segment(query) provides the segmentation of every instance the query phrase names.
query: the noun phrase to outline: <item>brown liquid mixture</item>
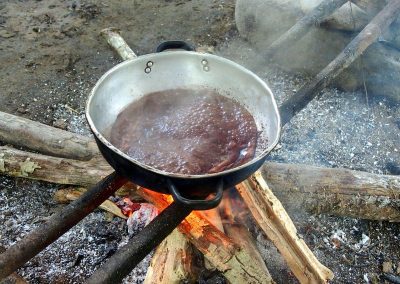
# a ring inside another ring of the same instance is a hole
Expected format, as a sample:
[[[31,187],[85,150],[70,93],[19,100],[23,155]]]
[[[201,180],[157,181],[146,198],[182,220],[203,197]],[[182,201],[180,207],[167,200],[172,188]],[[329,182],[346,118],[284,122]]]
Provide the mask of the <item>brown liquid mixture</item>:
[[[253,117],[246,109],[233,100],[220,95],[213,89],[177,89],[151,93],[128,105],[118,116],[111,130],[111,143],[133,158],[145,164],[170,173],[193,174],[203,174],[220,172],[244,164],[254,157],[257,141],[257,128]]]

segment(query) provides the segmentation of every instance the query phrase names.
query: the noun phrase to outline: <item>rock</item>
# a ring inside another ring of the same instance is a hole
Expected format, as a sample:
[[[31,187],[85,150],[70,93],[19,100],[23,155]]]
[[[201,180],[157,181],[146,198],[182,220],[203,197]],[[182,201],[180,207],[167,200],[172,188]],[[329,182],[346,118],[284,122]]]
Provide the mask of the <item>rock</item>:
[[[15,36],[16,34],[15,32],[4,30],[0,30],[0,37],[5,38],[11,38]]]
[[[353,3],[348,2],[341,7],[331,15],[324,20],[321,25],[326,27],[326,28],[352,32],[355,31],[360,31],[367,25],[371,18],[366,12]]]
[[[354,32],[361,30],[375,15],[384,6],[374,0],[359,0],[356,4],[345,4],[334,13],[322,21],[320,27],[312,27],[307,35],[300,39],[294,45],[285,47],[274,56],[274,62],[287,72],[292,72],[310,76],[315,76],[335,58],[354,37]],[[385,42],[377,43],[370,46],[363,55],[337,77],[333,85],[347,91],[353,91],[364,87],[364,80],[369,94],[388,97],[395,102],[400,102],[400,50],[400,18],[393,23],[388,32],[383,35]],[[291,27],[303,16],[323,0],[237,0],[236,4],[235,17],[237,27],[241,36],[249,41],[261,54],[270,44]],[[351,11],[355,19],[355,26],[352,21]]]
[[[53,126],[61,129],[66,130],[68,125],[67,126],[67,122],[63,119],[58,119],[53,122]]]

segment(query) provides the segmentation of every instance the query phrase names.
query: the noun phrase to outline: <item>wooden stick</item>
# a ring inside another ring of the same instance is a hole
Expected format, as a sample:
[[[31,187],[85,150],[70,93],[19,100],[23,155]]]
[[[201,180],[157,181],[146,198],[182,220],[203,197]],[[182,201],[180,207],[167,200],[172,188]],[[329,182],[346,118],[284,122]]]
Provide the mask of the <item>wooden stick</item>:
[[[118,29],[114,28],[110,27],[112,28],[107,28],[102,30],[100,33],[107,41],[110,46],[114,49],[123,60],[128,60],[133,59],[137,57],[136,55],[121,36],[120,36],[119,32],[120,32]]]
[[[305,165],[300,165],[277,163],[266,163],[262,169],[264,177],[286,205],[295,208],[305,209],[313,213],[326,213],[372,220],[386,220],[394,222],[400,222],[400,211],[398,205],[400,201],[400,176],[381,175],[343,169],[336,169],[322,168]],[[112,172],[112,168],[103,160],[79,161],[42,155],[14,149],[6,146],[0,146],[0,173],[11,176],[40,180],[61,184],[67,184],[83,186],[89,186],[94,184],[103,177]],[[138,196],[132,196],[135,200]]]
[[[324,0],[316,7],[306,15],[303,17],[292,27],[271,44],[264,53],[263,56],[269,60],[280,50],[284,50],[288,47],[296,44],[296,42],[309,32],[310,28],[314,26],[318,26],[326,16],[327,17],[349,0]]]
[[[193,283],[197,278],[197,272],[193,264],[193,249],[190,243],[181,232],[176,229],[157,247],[154,253],[149,268],[148,268],[144,284],[177,284],[185,282]]]
[[[277,248],[286,261],[290,269],[301,283],[324,283],[333,278],[333,273],[327,268],[320,263],[301,238],[297,237],[297,230],[281,204],[277,198],[273,194],[268,187],[260,172],[256,172],[253,176],[237,186],[239,192],[252,213],[255,220],[264,232]]]
[[[302,87],[297,93],[283,103],[279,108],[281,116],[282,125],[283,125],[290,121],[292,117],[305,107],[310,101],[334,79],[366,50],[387,28],[391,24],[398,14],[400,10],[400,0],[391,0],[382,11],[378,13],[364,29],[347,45],[343,51],[310,82]]]
[[[0,112],[0,141],[17,146],[27,148],[44,154],[48,154],[60,157],[65,157],[80,160],[88,160],[98,154],[98,149],[96,143],[90,138],[59,129],[37,122],[3,112]]]
[[[212,263],[226,278],[231,283],[273,283],[269,275],[265,274],[265,271],[254,263],[250,255],[246,249],[236,244],[229,238],[210,223],[194,211],[179,225],[179,229],[199,251],[203,253],[206,259]],[[161,211],[172,202],[172,197],[141,188],[138,188],[138,194],[156,206]]]
[[[54,199],[59,203],[69,203],[79,198],[86,190],[85,188],[81,188],[77,189],[63,189],[57,190],[54,194]],[[99,205],[100,208],[117,216],[123,219],[128,219],[122,212],[120,208],[113,202],[109,200],[105,200],[102,204]]]

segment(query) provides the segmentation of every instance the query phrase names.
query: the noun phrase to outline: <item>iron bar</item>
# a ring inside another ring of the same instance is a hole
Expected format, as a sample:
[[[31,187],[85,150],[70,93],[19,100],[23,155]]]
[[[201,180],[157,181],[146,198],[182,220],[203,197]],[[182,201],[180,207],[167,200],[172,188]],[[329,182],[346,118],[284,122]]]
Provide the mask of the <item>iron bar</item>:
[[[28,261],[48,246],[95,209],[112,194],[124,184],[128,181],[115,173],[112,173],[83,194],[81,197],[62,209],[61,211],[51,216],[49,220],[31,232],[20,241],[13,245],[0,255],[0,281],[22,266]]]
[[[124,277],[128,275],[133,268],[165,238],[190,214],[191,210],[190,208],[174,202],[167,208],[139,233],[130,240],[128,244],[115,253],[106,263],[93,273],[93,275],[85,282],[88,284],[111,283],[120,283]]]

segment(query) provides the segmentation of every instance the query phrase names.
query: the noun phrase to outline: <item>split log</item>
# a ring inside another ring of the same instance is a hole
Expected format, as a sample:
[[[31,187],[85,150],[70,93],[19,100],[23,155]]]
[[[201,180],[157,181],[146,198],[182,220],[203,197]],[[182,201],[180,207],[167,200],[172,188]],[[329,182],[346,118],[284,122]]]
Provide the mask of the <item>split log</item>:
[[[265,274],[264,270],[256,265],[246,249],[236,244],[229,238],[206,220],[200,217],[198,213],[194,211],[180,224],[178,228],[205,257],[210,262],[221,272],[230,283],[274,283],[269,275]],[[172,197],[141,188],[138,188],[138,194],[161,210],[167,207],[172,201]]]
[[[385,220],[393,222],[400,222],[400,176],[381,175],[338,168],[332,169],[301,165],[273,163],[267,163],[262,169],[263,176],[277,197],[284,205],[286,209],[294,212],[306,210],[311,213],[316,214],[325,213],[343,216],[373,220]]]
[[[256,245],[256,242],[246,226],[243,224],[247,223],[243,214],[245,212],[246,216],[248,211],[243,202],[237,198],[230,196],[228,190],[225,194],[221,203],[219,207],[221,217],[223,220],[223,227],[227,236],[233,239],[233,241],[247,250],[256,266],[260,267],[264,272],[266,274],[271,278],[270,273]],[[243,204],[238,204],[239,202]]]
[[[197,278],[197,272],[193,264],[193,249],[191,245],[182,233],[176,229],[157,247],[154,253],[149,268],[148,268],[144,284],[176,284],[186,282],[193,283]]]
[[[251,212],[255,220],[264,232],[277,248],[287,263],[292,272],[301,283],[326,283],[333,278],[333,272],[321,264],[308,247],[303,240],[298,237],[296,228],[279,201],[268,187],[259,170],[252,177],[241,183],[237,187],[238,190]]]
[[[325,213],[364,219],[377,220],[386,220],[394,222],[400,222],[400,177],[396,176],[374,174],[351,170],[322,168],[305,165],[299,165],[269,162],[264,165],[262,169],[264,177],[285,205],[294,208],[302,208],[314,213]],[[0,146],[0,173],[15,177],[20,177],[51,182],[59,184],[67,184],[83,186],[94,185],[98,180],[112,172],[112,168],[103,160],[79,161],[42,155],[14,149],[6,146]],[[132,199],[137,199],[132,190]]]
[[[283,103],[279,108],[281,116],[282,125],[284,125],[291,120],[292,117],[305,107],[322,90],[345,69],[349,67],[351,63],[355,60],[381,35],[396,18],[400,10],[400,0],[391,0],[382,11],[378,13],[364,29],[356,36],[334,60],[312,79],[309,83],[305,85],[294,95]]]
[[[85,188],[82,188],[78,189],[61,189],[55,192],[54,197],[55,200],[59,203],[69,203],[79,198],[86,190]],[[128,219],[122,212],[121,210],[116,204],[109,200],[105,200],[102,204],[99,205],[100,208],[117,216],[123,219]]]
[[[310,28],[314,26],[318,26],[326,16],[327,17],[349,0],[323,0],[319,5],[302,18],[291,28],[271,44],[263,54],[263,56],[269,60],[271,60],[274,54],[275,54],[280,50],[285,50],[289,46],[293,45],[300,39],[309,32]]]
[[[89,160],[97,154],[99,153],[97,146],[93,139],[49,126],[44,124],[17,116],[2,112],[0,112],[0,141],[17,146],[29,149],[58,157],[63,157],[80,160]]]

